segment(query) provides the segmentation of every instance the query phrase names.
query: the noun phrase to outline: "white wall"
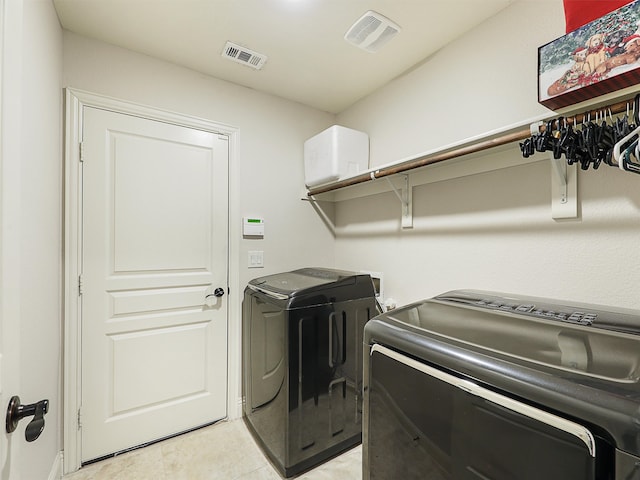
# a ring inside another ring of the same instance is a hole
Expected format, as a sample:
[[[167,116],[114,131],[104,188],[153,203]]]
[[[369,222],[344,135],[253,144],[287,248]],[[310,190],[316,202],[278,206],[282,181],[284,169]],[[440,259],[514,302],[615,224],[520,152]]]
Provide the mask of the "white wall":
[[[46,398],[50,399],[50,410],[46,417],[46,427],[40,438],[22,448],[22,479],[47,478],[61,446],[61,414],[62,410],[61,369],[62,306],[61,302],[62,200],[62,31],[51,2],[46,0],[24,0],[23,48],[21,190],[22,226],[21,261],[21,349],[22,399],[28,404]]]
[[[640,234],[640,177],[607,166],[579,173],[579,219],[564,221],[552,221],[550,209],[550,166],[543,162],[417,187],[414,191],[414,229],[400,229],[400,205],[393,193],[342,202],[336,206],[336,263],[346,268],[364,268],[385,273],[385,293],[403,304],[457,288],[485,289],[640,308],[640,300],[632,287],[640,282],[640,253],[636,247]],[[564,34],[564,17],[561,0],[520,0],[429,59],[424,64],[339,115],[337,123],[370,133],[372,166],[389,163],[512,124],[527,124],[530,118],[552,113],[537,103],[537,48]]]
[[[61,448],[60,334],[62,325],[60,296],[61,282],[61,198],[62,187],[61,112],[62,32],[51,2],[47,0],[7,0],[10,8],[5,13],[10,17],[3,20],[11,27],[6,40],[11,51],[10,59],[3,64],[3,107],[2,208],[3,314],[7,313],[6,306],[11,305],[11,317],[4,319],[6,342],[12,344],[10,355],[4,358],[19,375],[19,382],[11,385],[3,395],[3,401],[12,395],[19,395],[24,404],[48,398],[50,403],[45,430],[35,443],[25,443],[24,430],[31,418],[21,421],[16,431],[6,439],[13,458],[2,465],[2,479],[45,479],[58,471],[58,453]]]
[[[537,48],[564,34],[564,14],[561,0],[518,0],[512,5],[436,53],[408,74],[394,81],[340,114],[338,118],[340,124],[356,125],[371,136],[371,167],[395,161],[513,124],[517,124],[550,111],[537,103]],[[542,11],[545,21],[538,21]]]
[[[64,32],[64,85],[158,108],[207,119],[240,128],[239,152],[231,169],[235,177],[231,202],[235,212],[241,215],[260,215],[265,218],[266,232],[264,240],[242,240],[239,254],[242,286],[251,278],[310,264],[333,265],[332,235],[316,216],[308,202],[299,201],[303,195],[303,141],[334,123],[334,116],[298,104],[209,77],[184,68],[70,33]],[[265,269],[247,269],[247,250],[265,250]],[[239,228],[240,218],[233,218],[231,223]]]
[[[231,381],[240,395],[240,359],[239,338],[242,291],[249,280],[256,277],[307,266],[334,266],[333,234],[315,213],[310,203],[301,201],[304,194],[303,141],[334,123],[334,116],[302,105],[212,78],[172,64],[70,33],[64,32],[64,86],[83,90],[182,114],[203,118],[239,129],[238,152],[231,165],[230,204],[232,237],[232,262],[239,266],[239,272],[232,272],[238,281],[231,285],[232,316],[230,320],[232,357],[237,357],[238,367]],[[262,216],[265,220],[265,239],[241,239],[241,219],[243,215]],[[264,268],[248,269],[247,260],[249,250],[264,250]],[[232,416],[235,405],[230,405]]]

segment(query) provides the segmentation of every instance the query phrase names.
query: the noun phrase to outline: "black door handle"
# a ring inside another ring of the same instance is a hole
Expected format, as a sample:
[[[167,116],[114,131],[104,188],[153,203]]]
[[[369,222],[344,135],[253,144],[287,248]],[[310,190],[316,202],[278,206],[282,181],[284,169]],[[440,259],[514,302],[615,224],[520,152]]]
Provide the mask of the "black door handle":
[[[49,400],[45,399],[33,404],[25,405],[21,405],[19,396],[13,396],[10,401],[8,406],[6,418],[6,432],[11,433],[16,430],[19,421],[23,418],[30,416],[34,417],[28,425],[25,431],[25,439],[29,442],[35,441],[40,435],[44,429],[45,424],[44,415],[48,412],[49,406]]]
[[[217,302],[217,298],[223,297],[225,293],[225,289],[221,287],[217,287],[213,292],[214,293],[210,293],[205,296],[205,306],[211,308],[216,306]],[[215,300],[214,302],[214,298],[215,296]]]

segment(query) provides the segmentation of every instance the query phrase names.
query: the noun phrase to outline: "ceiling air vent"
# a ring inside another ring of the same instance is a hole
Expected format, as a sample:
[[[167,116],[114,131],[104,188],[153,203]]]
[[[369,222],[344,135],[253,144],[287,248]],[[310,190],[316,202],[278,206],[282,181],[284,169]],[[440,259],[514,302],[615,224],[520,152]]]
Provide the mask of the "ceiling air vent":
[[[378,13],[373,11],[367,11],[363,16],[354,23],[344,36],[345,40],[369,52],[374,53],[376,52],[400,31],[400,27],[389,19]]]
[[[267,59],[266,55],[260,54],[256,52],[228,41],[226,44],[222,54],[223,57],[255,69],[258,70],[262,68]]]

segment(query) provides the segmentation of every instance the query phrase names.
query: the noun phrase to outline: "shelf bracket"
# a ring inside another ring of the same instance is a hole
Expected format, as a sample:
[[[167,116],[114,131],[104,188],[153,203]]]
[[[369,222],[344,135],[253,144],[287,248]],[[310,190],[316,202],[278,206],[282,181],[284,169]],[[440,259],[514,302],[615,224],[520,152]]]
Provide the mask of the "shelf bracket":
[[[556,172],[557,186],[558,186],[560,203],[563,204],[567,203],[567,163],[561,159],[557,159],[551,158],[552,169]]]
[[[413,189],[409,182],[409,175],[399,175],[403,180],[403,185],[399,191],[389,177],[385,177],[389,185],[401,203],[402,212],[401,223],[402,228],[413,228],[412,196]]]
[[[551,167],[552,219],[558,219],[577,218],[578,214],[577,209],[577,164],[568,165],[565,160],[559,159],[555,159],[550,157]]]

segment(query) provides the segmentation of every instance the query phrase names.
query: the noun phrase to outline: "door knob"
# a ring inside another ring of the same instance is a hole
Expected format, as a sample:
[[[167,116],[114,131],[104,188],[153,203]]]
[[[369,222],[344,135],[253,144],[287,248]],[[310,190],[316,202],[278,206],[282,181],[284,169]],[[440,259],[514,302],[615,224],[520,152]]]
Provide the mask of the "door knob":
[[[25,439],[29,442],[35,441],[40,435],[44,429],[45,424],[44,415],[48,412],[49,406],[49,400],[45,399],[33,404],[26,405],[22,405],[18,396],[13,396],[10,401],[8,406],[6,418],[6,433],[12,433],[16,429],[19,421],[23,418],[30,416],[34,417],[28,425],[25,431]]]
[[[225,294],[225,290],[223,288],[219,287],[214,290],[214,295],[217,297],[221,297]]]
[[[219,287],[214,290],[214,292],[209,294],[205,296],[205,303],[208,307],[212,307],[216,305],[217,300],[213,301],[216,297],[218,298],[224,296],[225,292],[224,288],[220,287]]]

